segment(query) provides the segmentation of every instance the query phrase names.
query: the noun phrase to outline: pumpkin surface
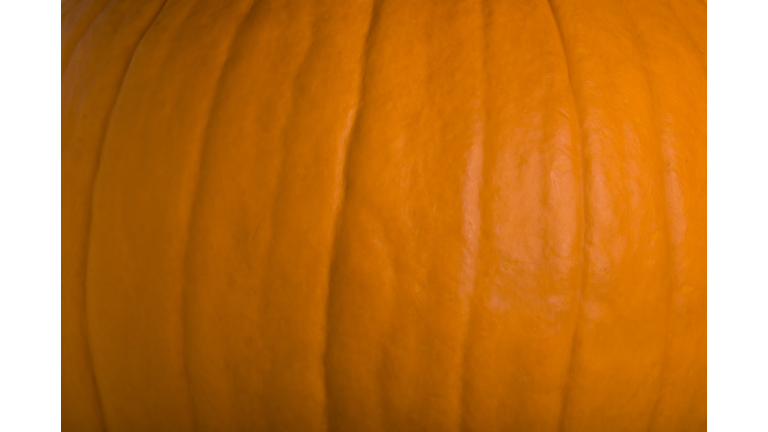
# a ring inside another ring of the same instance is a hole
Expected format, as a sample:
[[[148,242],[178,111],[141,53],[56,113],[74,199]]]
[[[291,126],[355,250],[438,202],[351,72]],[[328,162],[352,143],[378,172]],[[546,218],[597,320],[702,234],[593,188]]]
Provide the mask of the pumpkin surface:
[[[706,3],[695,0],[454,0],[296,1],[284,0],[65,0],[62,4],[62,427],[69,431],[706,431]]]

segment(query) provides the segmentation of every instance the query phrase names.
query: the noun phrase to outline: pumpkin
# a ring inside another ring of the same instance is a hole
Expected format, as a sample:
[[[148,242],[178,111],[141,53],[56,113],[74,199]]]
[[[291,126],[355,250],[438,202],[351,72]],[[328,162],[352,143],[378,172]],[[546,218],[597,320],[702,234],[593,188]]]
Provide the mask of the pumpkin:
[[[695,0],[337,1],[246,0],[64,0],[62,6],[62,428],[66,431],[459,431],[706,431],[706,3]]]

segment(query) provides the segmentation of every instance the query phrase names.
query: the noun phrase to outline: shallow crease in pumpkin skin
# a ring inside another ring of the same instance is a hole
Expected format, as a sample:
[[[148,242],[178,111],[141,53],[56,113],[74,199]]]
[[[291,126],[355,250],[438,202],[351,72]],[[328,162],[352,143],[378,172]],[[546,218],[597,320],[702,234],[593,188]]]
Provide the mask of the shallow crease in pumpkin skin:
[[[653,428],[662,394],[660,388],[659,393],[653,406],[648,426],[649,431]],[[663,386],[664,382],[664,373],[667,360],[667,356],[669,341],[665,339],[663,357],[663,361],[659,378],[659,387]],[[652,116],[653,128],[660,147],[663,146],[663,140],[659,133],[658,120],[656,116]],[[669,214],[667,213],[664,221],[665,225],[665,235],[664,240],[669,241],[670,234],[669,233],[670,229]],[[664,201],[667,202],[666,193],[667,188],[666,179],[662,176],[660,183],[662,191],[665,195]],[[648,84],[651,94],[655,94],[651,88],[651,84],[647,66],[644,63],[643,68],[645,75],[649,81]],[[669,162],[665,159],[663,150],[660,150],[661,156],[661,162],[665,165],[669,165]],[[659,233],[658,231],[653,234],[650,242],[658,241]],[[671,247],[666,247],[671,260],[672,256],[670,251]],[[637,29],[633,27],[633,33],[637,34]],[[656,112],[657,107],[653,105],[653,112]],[[631,396],[633,397],[636,395],[639,389]],[[666,327],[669,328],[669,318]],[[651,103],[656,106],[655,100]],[[636,43],[641,44],[636,38]],[[646,51],[643,46],[641,51]],[[670,272],[671,266],[666,271]],[[631,14],[627,13],[628,18]],[[670,315],[668,310],[667,315]]]
[[[582,293],[587,283],[586,273],[588,255],[586,249],[586,243],[588,222],[586,201],[587,189],[587,178],[584,163],[585,158],[583,134],[581,130],[582,117],[579,113],[579,103],[573,88],[568,55],[565,42],[555,8],[552,3],[553,0],[547,0],[548,5],[560,40],[564,59],[564,63],[568,72],[568,85],[571,92],[571,99],[574,103],[579,131],[581,155],[582,203],[582,219],[581,260],[581,281],[576,300],[576,315],[568,360],[567,373],[564,381],[559,412],[558,430],[562,431],[566,423],[566,411],[570,394],[570,382],[575,372],[574,357],[577,349],[579,324],[582,311]]]
[[[366,53],[370,44],[370,35],[376,19],[378,0],[373,0],[370,19],[364,37],[363,50],[361,54],[361,69],[360,73],[361,81],[358,90],[358,100],[350,116],[349,126],[343,139],[345,143],[342,160],[339,170],[342,173],[337,186],[340,191],[335,204],[334,226],[331,233],[333,241],[330,251],[331,256],[329,260],[327,291],[325,307],[325,336],[322,359],[323,367],[324,399],[326,419],[326,425],[331,425],[329,403],[330,395],[328,387],[328,346],[330,335],[328,328],[328,317],[330,313],[331,290],[333,289],[333,270],[339,253],[337,244],[340,228],[343,223],[343,216],[348,178],[347,165],[347,160],[358,126],[359,113],[363,104],[362,100],[366,77]]]
[[[468,376],[467,371],[468,353],[470,349],[469,338],[476,298],[475,294],[477,283],[480,247],[483,238],[482,221],[483,207],[481,201],[482,189],[485,182],[486,168],[485,154],[486,150],[486,126],[488,122],[488,105],[487,101],[488,87],[487,65],[488,45],[487,31],[489,7],[486,0],[481,0],[480,7],[482,34],[482,56],[483,66],[481,92],[482,122],[479,128],[480,142],[473,145],[468,156],[465,203],[465,213],[472,214],[475,218],[466,217],[464,236],[472,243],[467,252],[471,261],[471,270],[467,276],[471,281],[471,292],[467,293],[468,301],[468,306],[465,329],[463,334],[459,396],[459,425],[462,430],[468,429],[466,414],[467,408],[466,391]],[[477,199],[470,202],[469,195],[473,196]]]
[[[199,422],[195,417],[195,410],[196,401],[192,394],[189,370],[188,359],[191,354],[187,348],[189,311],[188,291],[189,281],[189,257],[190,239],[192,234],[195,211],[198,206],[203,170],[203,161],[206,154],[206,148],[210,143],[208,132],[213,111],[216,107],[220,92],[222,76],[230,62],[233,45],[237,42],[243,25],[251,14],[254,6],[253,1],[237,25],[223,61],[212,97],[206,124],[202,131],[200,148],[197,163],[197,172],[191,194],[192,198],[187,220],[187,231],[182,262],[182,289],[180,303],[180,310],[182,326],[182,348],[184,352],[184,362],[183,367],[188,402],[191,408],[190,412],[193,430]]]
[[[84,187],[89,198],[83,201],[88,207],[86,218],[85,250],[83,260],[82,281],[77,281],[75,285],[81,285],[84,292],[83,317],[85,324],[83,337],[87,348],[85,356],[88,360],[88,367],[91,371],[97,404],[94,410],[99,413],[97,419],[88,419],[82,418],[75,420],[80,428],[85,428],[95,430],[104,430],[108,427],[104,412],[104,402],[96,370],[90,333],[92,325],[89,321],[88,290],[87,285],[89,266],[91,227],[93,215],[93,198],[99,175],[104,139],[108,130],[115,102],[114,99],[108,106],[109,111],[105,114],[107,123],[102,130],[96,133],[96,146],[95,165],[90,185]],[[124,54],[127,54],[125,65],[117,80],[118,88],[114,95],[119,98],[125,76],[130,68],[131,62],[147,31],[155,21],[165,5],[164,1],[153,15],[149,9],[148,25],[140,27],[136,41],[131,49]],[[89,36],[97,30],[96,25],[104,25],[104,14],[110,12],[107,5],[101,13],[95,16],[93,21],[73,49],[72,55],[84,38]],[[68,137],[62,136],[62,146],[66,146]],[[63,82],[67,77],[66,70],[62,70]],[[76,147],[77,143],[70,143],[73,149]],[[77,395],[81,398],[88,398],[84,395]],[[69,66],[68,60],[65,69]],[[63,427],[69,427],[66,423]],[[67,295],[65,291],[62,295]]]

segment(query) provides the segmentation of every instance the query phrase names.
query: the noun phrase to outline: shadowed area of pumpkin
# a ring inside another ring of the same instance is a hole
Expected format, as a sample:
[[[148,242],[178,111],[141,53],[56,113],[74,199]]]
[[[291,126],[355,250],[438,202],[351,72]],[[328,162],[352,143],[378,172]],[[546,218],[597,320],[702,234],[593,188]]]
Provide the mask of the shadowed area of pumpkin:
[[[67,431],[702,431],[706,428],[706,3],[695,0],[338,1],[242,0],[65,0],[62,4],[62,430]]]

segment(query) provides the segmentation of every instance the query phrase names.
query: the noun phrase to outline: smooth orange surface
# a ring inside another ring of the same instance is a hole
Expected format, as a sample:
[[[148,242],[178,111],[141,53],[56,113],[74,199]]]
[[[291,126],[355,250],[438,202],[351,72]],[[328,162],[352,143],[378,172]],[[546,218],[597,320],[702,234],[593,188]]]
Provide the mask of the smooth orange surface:
[[[706,431],[706,4],[695,0],[502,0],[442,1],[65,0],[62,5],[62,425],[63,431]]]

